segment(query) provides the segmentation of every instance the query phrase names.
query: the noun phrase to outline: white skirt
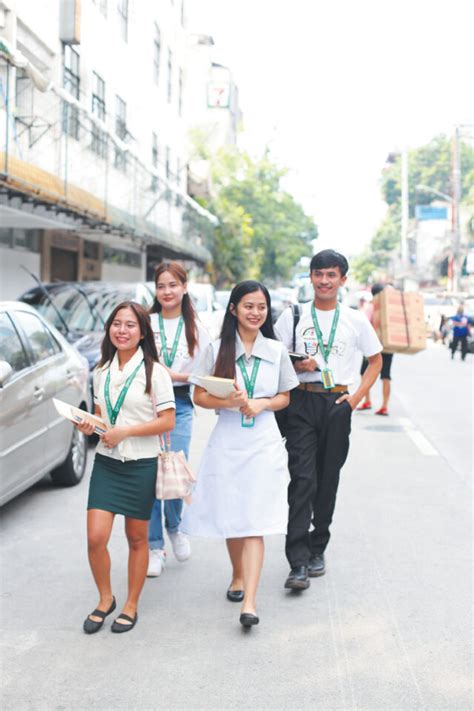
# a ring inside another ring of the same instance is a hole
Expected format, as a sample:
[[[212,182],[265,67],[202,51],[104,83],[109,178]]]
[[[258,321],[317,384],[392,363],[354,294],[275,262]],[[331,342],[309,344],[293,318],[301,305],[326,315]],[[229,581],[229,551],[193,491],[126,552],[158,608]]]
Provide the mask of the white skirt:
[[[220,414],[202,458],[191,503],[186,509],[179,529],[190,535],[214,538],[233,538],[286,533],[288,512],[287,491],[289,480],[286,451],[273,412],[265,411],[258,415],[252,428],[241,427],[241,414],[225,410]]]

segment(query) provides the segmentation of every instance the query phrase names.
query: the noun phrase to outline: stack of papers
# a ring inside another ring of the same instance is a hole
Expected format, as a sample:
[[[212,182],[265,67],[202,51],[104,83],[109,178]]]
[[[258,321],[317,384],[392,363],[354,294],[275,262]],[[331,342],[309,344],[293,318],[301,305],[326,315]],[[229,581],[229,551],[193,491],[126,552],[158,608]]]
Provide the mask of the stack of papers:
[[[234,379],[222,378],[214,376],[201,376],[193,375],[192,379],[198,385],[204,389],[210,394],[221,399],[225,399],[231,395],[235,390]]]
[[[105,434],[109,429],[107,424],[100,417],[91,414],[63,401],[53,398],[52,400],[55,407],[60,415],[74,423],[88,422],[94,425],[95,431],[96,434],[101,435]]]

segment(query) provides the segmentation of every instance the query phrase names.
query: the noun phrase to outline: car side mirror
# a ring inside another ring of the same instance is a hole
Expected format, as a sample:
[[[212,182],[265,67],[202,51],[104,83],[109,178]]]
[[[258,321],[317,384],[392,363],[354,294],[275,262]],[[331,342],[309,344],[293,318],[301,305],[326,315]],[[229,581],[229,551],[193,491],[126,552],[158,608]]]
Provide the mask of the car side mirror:
[[[11,376],[13,372],[11,365],[5,361],[0,361],[0,387],[3,387],[8,380]]]

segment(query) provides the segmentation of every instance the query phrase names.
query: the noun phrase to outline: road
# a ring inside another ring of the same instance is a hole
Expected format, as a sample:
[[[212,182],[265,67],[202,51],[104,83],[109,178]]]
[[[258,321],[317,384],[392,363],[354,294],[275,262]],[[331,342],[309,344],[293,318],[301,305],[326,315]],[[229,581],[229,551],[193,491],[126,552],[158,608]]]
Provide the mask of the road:
[[[472,362],[450,361],[447,349],[435,345],[420,355],[395,357],[393,369],[394,396],[389,419],[368,413],[354,413],[351,452],[343,472],[325,576],[312,582],[311,588],[300,596],[282,589],[288,569],[283,553],[283,537],[268,538],[259,602],[260,626],[245,634],[238,623],[238,607],[225,600],[230,571],[222,542],[194,541],[192,559],[181,565],[171,558],[163,577],[147,581],[141,602],[139,624],[129,635],[112,635],[107,627],[92,638],[81,633],[82,620],[97,602],[86,559],[85,524],[86,481],[74,489],[55,490],[47,479],[4,507],[2,521],[2,707],[11,711],[174,710],[218,709],[356,711],[467,711],[471,709],[472,551],[471,508]],[[114,589],[120,605],[126,593],[126,550],[122,521],[118,519],[111,543]],[[196,419],[192,458],[197,463],[214,416],[201,411]]]

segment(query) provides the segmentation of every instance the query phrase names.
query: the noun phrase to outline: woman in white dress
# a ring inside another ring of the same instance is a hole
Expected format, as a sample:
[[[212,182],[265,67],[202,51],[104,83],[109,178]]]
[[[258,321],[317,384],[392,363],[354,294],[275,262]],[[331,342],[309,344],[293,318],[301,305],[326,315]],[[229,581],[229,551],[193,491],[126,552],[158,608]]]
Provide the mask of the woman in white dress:
[[[275,337],[271,319],[271,305],[268,290],[257,281],[244,281],[232,289],[223,324],[221,339],[210,344],[192,375],[213,375],[235,380],[235,392],[227,399],[216,398],[199,386],[195,387],[194,402],[201,407],[218,410],[219,419],[203,454],[192,504],[185,511],[181,529],[191,535],[226,539],[233,570],[232,582],[227,594],[229,601],[242,601],[240,623],[246,627],[259,623],[256,613],[256,596],[264,555],[263,535],[285,534],[287,519],[287,487],[288,483],[287,456],[273,413],[287,406],[289,401],[289,390],[299,384],[286,349]]]

